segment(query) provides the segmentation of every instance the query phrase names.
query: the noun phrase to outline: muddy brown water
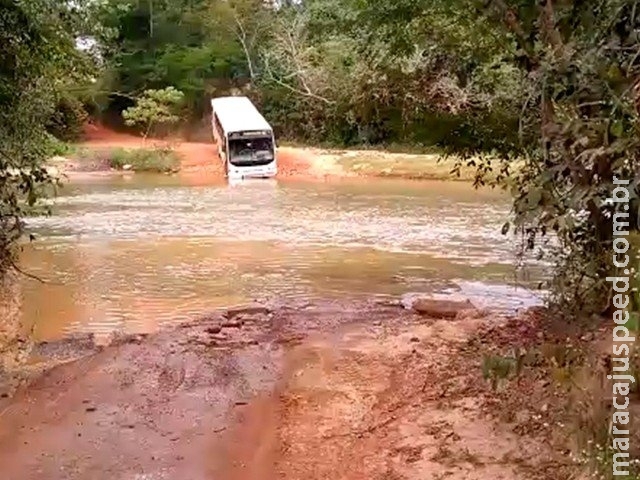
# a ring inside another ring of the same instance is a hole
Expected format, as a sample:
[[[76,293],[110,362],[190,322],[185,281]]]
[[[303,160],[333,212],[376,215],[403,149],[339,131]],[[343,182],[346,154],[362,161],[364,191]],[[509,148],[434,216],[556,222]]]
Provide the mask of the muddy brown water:
[[[409,292],[436,292],[464,295],[482,307],[516,309],[539,302],[539,296],[524,288],[514,288],[514,251],[512,239],[501,236],[500,228],[509,214],[509,200],[502,192],[488,190],[476,191],[467,183],[383,180],[364,182],[307,183],[255,181],[232,185],[214,183],[194,186],[179,177],[137,175],[126,177],[98,177],[75,180],[58,193],[52,216],[29,219],[39,240],[24,250],[23,267],[46,280],[46,284],[24,278],[22,288],[24,325],[32,328],[38,340],[52,340],[74,333],[149,332],[169,324],[195,318],[214,309],[254,301],[305,302],[320,298],[398,297]],[[533,267],[533,280],[542,274]]]

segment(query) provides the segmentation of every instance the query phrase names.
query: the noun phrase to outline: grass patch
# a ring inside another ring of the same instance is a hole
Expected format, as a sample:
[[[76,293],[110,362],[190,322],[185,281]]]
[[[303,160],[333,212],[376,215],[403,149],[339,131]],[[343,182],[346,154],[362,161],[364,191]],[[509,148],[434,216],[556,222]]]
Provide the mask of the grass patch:
[[[49,157],[66,157],[72,155],[75,151],[75,145],[67,142],[62,141],[50,134],[47,134],[45,144],[44,146],[46,155]]]
[[[177,154],[170,148],[153,148],[149,149],[143,148],[126,149],[122,148],[110,149],[101,149],[79,148],[71,158],[76,163],[75,170],[80,171],[103,171],[112,169],[125,171],[159,173],[170,173],[180,171],[180,160]]]
[[[150,172],[161,173],[174,172],[179,171],[180,161],[176,153],[172,150],[168,148],[156,148],[152,149],[116,149],[111,152],[110,163],[111,168],[119,170],[131,170],[137,172]]]
[[[370,177],[383,177],[430,180],[451,180],[469,182],[475,181],[478,169],[476,165],[481,163],[478,158],[470,167],[467,161],[462,161],[459,167],[459,175],[453,172],[457,165],[457,158],[453,156],[447,156],[444,149],[437,146],[415,145],[396,143],[381,145],[363,145],[345,148],[331,143],[309,144],[288,139],[281,139],[279,146],[287,148],[310,149],[319,150],[328,155],[337,158],[336,163],[347,171]],[[484,179],[490,182],[495,180],[499,162],[495,161],[493,166],[494,174],[488,173]],[[517,172],[522,166],[523,161],[512,161],[511,166],[512,172]]]
[[[412,155],[442,155],[444,151],[441,147],[430,145],[431,146],[401,143],[375,144],[361,144],[350,146],[346,146],[333,142],[315,142],[311,143],[289,138],[285,138],[279,137],[277,141],[278,146],[292,148],[310,148],[334,151],[357,152],[363,152],[367,151],[376,152],[383,152]]]
[[[374,176],[398,178],[442,180],[450,180],[473,181],[475,173],[475,169],[471,167],[461,167],[459,177],[451,172],[455,166],[455,160],[450,158],[445,159],[439,154],[423,154],[421,155],[359,151],[357,152],[347,152],[337,161],[345,170],[368,176]]]

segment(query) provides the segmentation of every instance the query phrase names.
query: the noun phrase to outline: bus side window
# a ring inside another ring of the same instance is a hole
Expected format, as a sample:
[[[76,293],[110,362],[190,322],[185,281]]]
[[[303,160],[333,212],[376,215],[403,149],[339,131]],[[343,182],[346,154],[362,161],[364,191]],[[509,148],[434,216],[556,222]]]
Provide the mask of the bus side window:
[[[223,132],[217,116],[218,115],[214,114],[214,127],[217,133],[218,138],[221,144],[221,150],[226,153],[226,144]]]

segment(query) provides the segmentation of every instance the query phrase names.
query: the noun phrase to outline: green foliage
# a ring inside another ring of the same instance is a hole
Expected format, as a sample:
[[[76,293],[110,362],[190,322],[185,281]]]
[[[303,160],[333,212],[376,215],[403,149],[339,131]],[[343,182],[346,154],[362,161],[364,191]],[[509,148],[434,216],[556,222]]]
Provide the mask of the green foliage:
[[[265,54],[264,101],[266,111],[285,135],[350,144],[398,142],[442,145],[477,169],[476,184],[497,183],[513,193],[514,230],[521,241],[522,259],[545,254],[555,262],[555,274],[547,285],[553,293],[552,300],[564,313],[603,312],[610,298],[606,277],[615,273],[612,264],[612,215],[626,213],[606,201],[614,187],[612,178],[631,179],[630,229],[638,229],[638,183],[639,147],[637,81],[640,65],[635,34],[640,14],[633,1],[613,0],[586,2],[487,1],[461,0],[446,2],[431,0],[401,0],[394,2],[332,0],[305,2],[305,8],[283,16],[275,23],[272,43]]]
[[[613,475],[614,459],[614,454],[619,453],[611,447],[612,440],[612,436],[605,445],[599,445],[593,449],[592,456],[593,454],[592,460],[595,464],[594,466],[597,472],[602,476],[599,477],[608,480],[640,480],[640,467],[636,464],[631,464],[629,467],[629,475]]]
[[[119,170],[125,169],[137,172],[168,173],[179,171],[180,162],[179,158],[175,152],[168,148],[155,148],[153,149],[117,149],[110,152],[110,167]]]
[[[516,67],[503,61],[514,52],[505,34],[493,31],[486,20],[479,23],[468,15],[467,5],[437,2],[383,2],[344,0],[309,0],[300,8],[291,9],[278,15],[273,24],[270,44],[263,49],[260,85],[263,104],[281,134],[287,137],[345,145],[363,145],[397,143],[464,147],[475,145],[481,140],[497,143],[517,140],[519,107],[523,94],[523,75]]]
[[[483,378],[489,381],[493,389],[496,390],[502,382],[516,378],[520,376],[527,359],[527,352],[516,351],[510,356],[506,356],[491,354],[484,354],[481,366]]]
[[[63,157],[73,153],[74,147],[70,144],[66,142],[60,140],[51,134],[47,134],[44,141],[43,150],[46,158],[59,157],[57,156]]]
[[[633,33],[640,22],[635,2],[611,0],[596,4],[571,2],[554,7],[529,5],[530,13],[545,21],[525,26],[527,37],[518,40],[527,60],[524,67],[533,79],[529,87],[530,95],[521,119],[522,128],[534,134],[529,142],[525,137],[520,150],[525,162],[523,168],[511,180],[517,228],[523,236],[526,248],[530,250],[552,232],[559,244],[556,250],[556,275],[552,284],[556,299],[565,312],[603,311],[610,297],[605,278],[615,273],[612,263],[613,214],[624,213],[621,205],[615,206],[607,201],[614,188],[613,177],[630,181],[631,203],[628,207],[630,230],[638,230],[638,171],[640,147],[636,84],[640,68],[637,55],[631,52],[637,47],[637,39]]]
[[[55,109],[61,86],[66,83],[83,77],[86,73],[87,64],[86,59],[75,47],[74,33],[79,33],[82,25],[76,13],[83,7],[83,2],[54,2],[43,0],[0,0],[0,137],[3,141],[0,145],[0,277],[15,264],[18,243],[25,233],[24,217],[38,202],[42,195],[49,191],[54,182],[42,164],[48,155],[51,142],[45,128]]]
[[[380,37],[381,21],[405,13],[402,8],[352,0],[308,0],[297,6],[285,5],[278,10],[268,9],[261,0],[198,0],[171,2],[139,2],[132,0],[110,0],[102,11],[103,22],[108,28],[102,51],[108,67],[99,89],[119,93],[108,101],[119,112],[130,106],[130,99],[146,89],[173,85],[184,93],[188,116],[199,119],[206,110],[208,96],[228,94],[237,89],[249,94],[265,112],[281,137],[310,142],[341,145],[421,144],[425,145],[470,144],[478,133],[495,140],[516,136],[521,73],[501,60],[505,53],[499,49],[506,37],[490,30],[488,22],[476,23],[463,8],[433,6],[423,21],[410,22],[409,34],[419,43],[414,51],[396,48],[400,42],[392,25],[385,27],[385,35]]]
[[[180,167],[180,157],[169,147],[155,147],[153,148],[142,148],[126,149],[122,148],[110,149],[94,149],[88,148],[76,149],[71,156],[77,162],[79,171],[103,171],[111,169],[137,172],[160,173],[170,173],[177,172]]]
[[[65,91],[58,100],[54,111],[46,126],[48,132],[58,139],[65,141],[76,141],[80,139],[84,132],[84,126],[89,118],[81,100]]]
[[[119,113],[131,105],[130,97],[137,97],[146,89],[161,89],[171,84],[185,94],[184,102],[193,117],[200,117],[208,106],[207,97],[213,93],[222,94],[242,84],[242,79],[249,76],[242,46],[232,30],[234,23],[224,22],[214,12],[218,5],[226,6],[227,2],[220,0],[189,0],[140,2],[136,0],[109,0],[100,8],[97,16],[104,27],[100,36],[100,52],[105,62],[105,70],[95,87],[94,99],[102,109],[111,109]]]
[[[179,116],[175,114],[183,99],[185,94],[171,86],[160,90],[147,89],[142,96],[136,100],[136,105],[121,112],[127,126],[142,126],[144,129],[144,138],[146,139],[154,125],[163,125],[174,124],[179,120]]]

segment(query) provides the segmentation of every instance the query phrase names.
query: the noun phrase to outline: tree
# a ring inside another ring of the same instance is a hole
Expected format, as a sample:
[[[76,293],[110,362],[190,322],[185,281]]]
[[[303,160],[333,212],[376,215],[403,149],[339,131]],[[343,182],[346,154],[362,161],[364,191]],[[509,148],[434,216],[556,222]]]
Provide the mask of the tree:
[[[232,0],[228,1],[212,1],[209,9],[210,27],[214,33],[222,31],[231,35],[241,48],[244,55],[250,81],[254,83],[258,75],[256,64],[259,44],[267,38],[273,17],[272,12],[263,0]]]
[[[615,272],[612,263],[612,220],[617,211],[606,200],[613,188],[613,177],[631,179],[633,186],[630,226],[638,230],[639,132],[640,72],[638,28],[640,24],[640,11],[633,0],[554,1],[550,0],[398,0],[393,2],[334,0],[355,10],[355,20],[350,21],[363,56],[372,58],[373,72],[370,91],[372,96],[383,94],[386,105],[402,105],[403,126],[418,132],[420,117],[434,111],[455,121],[441,141],[449,150],[477,167],[477,185],[483,184],[496,177],[499,184],[513,193],[514,227],[522,242],[522,251],[550,255],[556,265],[550,287],[566,311],[601,311],[608,303],[610,291],[604,279]]]
[[[144,129],[143,137],[145,141],[154,125],[167,125],[176,123],[180,117],[176,115],[176,111],[184,99],[184,94],[173,87],[167,87],[160,90],[149,89],[145,91],[143,95],[136,100],[135,106],[126,109],[122,113],[126,125],[131,126],[141,125]]]
[[[222,0],[178,0],[170,2],[154,0],[152,12],[149,3],[136,0],[107,0],[97,15],[104,28],[98,42],[105,66],[104,73],[98,80],[97,90],[104,95],[95,95],[103,111],[120,115],[121,111],[131,106],[130,97],[138,97],[147,89],[161,89],[171,84],[185,94],[184,104],[190,120],[200,119],[208,107],[207,97],[215,90],[217,94],[224,94],[249,76],[244,51],[227,23],[222,29],[211,9],[217,4],[227,4]],[[149,31],[153,23],[153,34]]]
[[[80,27],[76,14],[82,2],[67,3],[42,0],[0,0],[0,140],[0,247],[0,276],[13,267],[18,268],[15,262],[19,242],[25,233],[24,217],[30,207],[34,206],[53,184],[53,179],[49,176],[43,163],[47,156],[48,138],[46,128],[58,98],[61,86],[71,79],[84,77],[86,73],[86,60],[76,48],[74,35]]]
[[[616,271],[612,263],[614,214],[625,213],[607,201],[614,187],[614,177],[631,181],[631,206],[628,219],[632,229],[638,229],[640,147],[639,94],[640,63],[637,53],[640,43],[636,33],[640,25],[640,14],[634,1],[618,0],[555,3],[551,1],[514,3],[493,0],[485,14],[497,24],[502,24],[515,39],[520,51],[519,66],[526,73],[528,97],[522,109],[521,130],[530,133],[523,135],[519,153],[525,163],[509,180],[513,192],[516,230],[522,235],[527,249],[531,250],[553,232],[560,244],[553,252],[556,257],[556,269],[552,287],[558,301],[569,311],[602,311],[610,306],[611,290],[605,279]]]
[[[326,60],[321,51],[322,45],[313,44],[309,41],[308,20],[304,14],[287,17],[281,17],[274,23],[273,40],[269,47],[263,50],[264,81],[274,83],[296,94],[323,102],[330,105],[336,102],[328,96],[334,96],[336,92],[336,78],[331,76]]]

